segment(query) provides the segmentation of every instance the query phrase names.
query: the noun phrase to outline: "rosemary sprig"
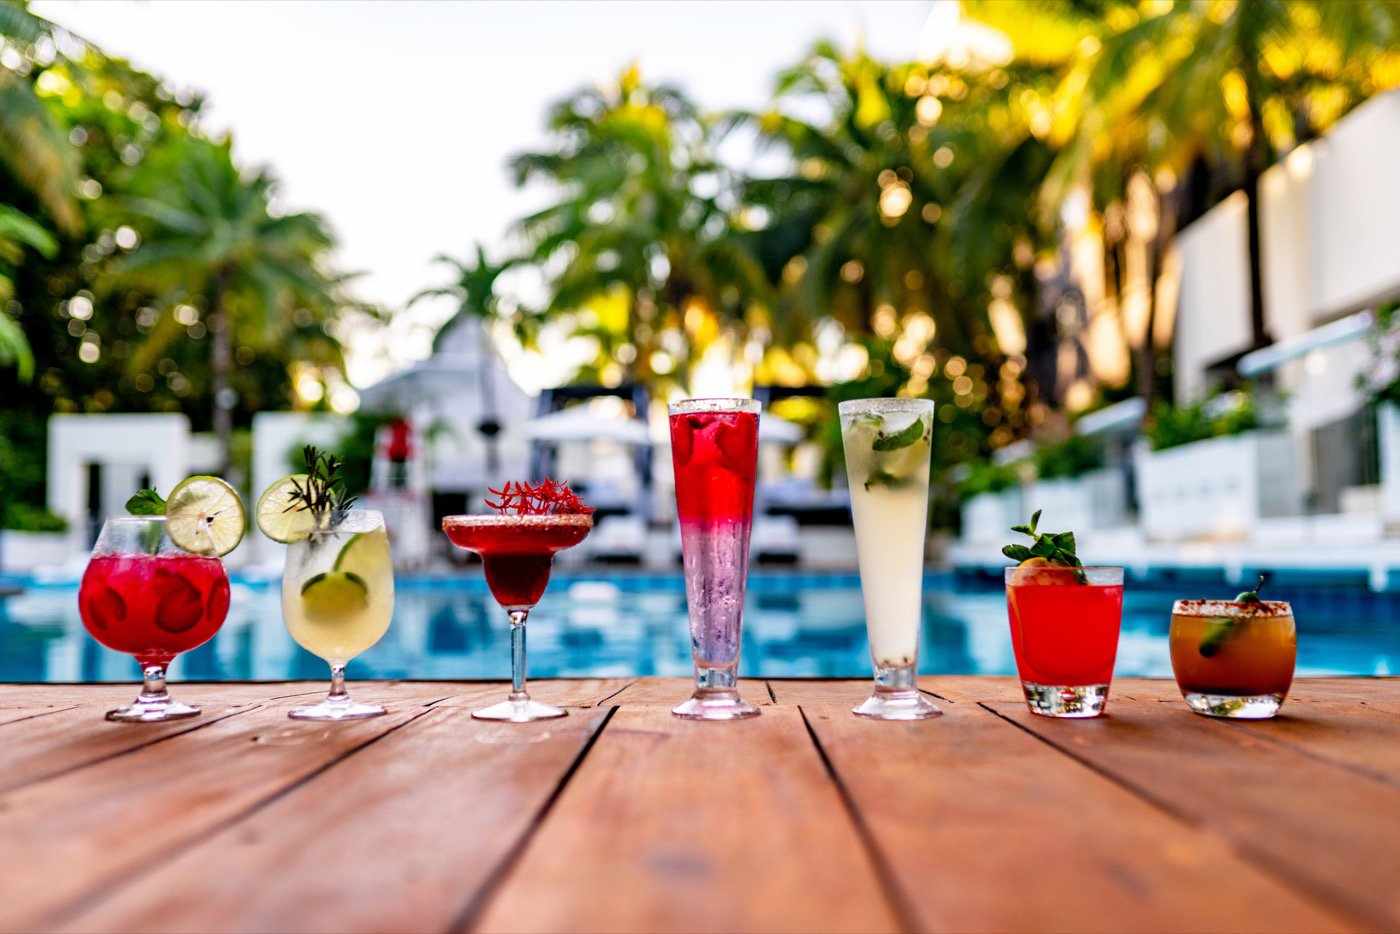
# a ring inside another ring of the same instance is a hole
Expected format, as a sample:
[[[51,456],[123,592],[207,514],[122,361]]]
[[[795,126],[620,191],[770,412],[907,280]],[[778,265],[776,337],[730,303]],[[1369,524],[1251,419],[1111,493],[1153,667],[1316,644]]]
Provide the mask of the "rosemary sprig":
[[[290,502],[284,511],[288,512],[302,510],[311,512],[319,528],[330,528],[340,523],[358,498],[348,493],[345,487],[343,475],[343,461],[335,455],[308,444],[303,450],[307,478],[304,484],[293,478],[294,491],[289,498]]]

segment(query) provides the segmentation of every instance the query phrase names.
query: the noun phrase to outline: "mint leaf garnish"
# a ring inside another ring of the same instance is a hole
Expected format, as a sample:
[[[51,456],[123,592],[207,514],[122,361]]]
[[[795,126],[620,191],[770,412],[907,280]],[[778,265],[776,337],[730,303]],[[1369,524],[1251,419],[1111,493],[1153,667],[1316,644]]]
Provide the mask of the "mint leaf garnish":
[[[885,434],[882,430],[872,444],[872,450],[879,452],[886,452],[900,449],[916,443],[924,437],[925,431],[922,419],[917,419],[905,428],[893,434]]]
[[[142,489],[127,500],[125,507],[128,513],[134,516],[164,516],[166,511],[166,502],[155,489]]]
[[[864,487],[867,491],[876,486],[897,487],[904,486],[910,482],[910,477],[901,477],[879,468],[875,468],[864,482]]]
[[[1038,532],[1041,509],[1032,514],[1029,524],[1013,526],[1011,531],[1027,536],[1033,540],[1031,545],[1009,544],[1002,549],[1003,555],[1019,564],[1031,558],[1043,558],[1048,564],[1076,568],[1075,578],[1079,583],[1085,584],[1089,581],[1082,569],[1082,563],[1076,553],[1076,540],[1073,532],[1045,533]]]

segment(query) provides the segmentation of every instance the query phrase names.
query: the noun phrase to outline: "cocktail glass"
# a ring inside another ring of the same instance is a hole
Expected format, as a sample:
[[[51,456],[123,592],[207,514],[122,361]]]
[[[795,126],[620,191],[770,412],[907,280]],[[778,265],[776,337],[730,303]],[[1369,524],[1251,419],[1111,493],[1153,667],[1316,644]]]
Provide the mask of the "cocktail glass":
[[[870,651],[874,669],[874,693],[852,711],[858,716],[884,720],[915,720],[942,714],[917,688],[916,673],[922,613],[922,589],[934,403],[930,400],[885,398],[844,401],[838,405],[851,502]]]
[[[329,527],[314,529],[307,537],[288,545],[282,585],[283,616],[290,636],[300,646],[328,663],[332,672],[328,697],[314,705],[293,708],[287,716],[299,720],[330,721],[356,720],[385,715],[384,706],[353,701],[345,688],[345,668],[348,662],[376,644],[390,625],[394,603],[394,585],[391,552],[382,514],[372,510],[349,510],[335,517]]]
[[[736,690],[756,472],[760,403],[749,398],[689,399],[669,407],[674,475],[681,536],[691,642],[696,687],[693,696],[672,710],[677,717],[704,720],[729,720],[757,716],[760,710],[742,700]]]
[[[1018,671],[1030,712],[1053,717],[1082,718],[1099,716],[1104,711],[1112,676],[1121,624],[1123,593],[1123,568],[1044,566],[1006,568],[1005,576],[1011,634]]]
[[[127,722],[160,722],[198,716],[200,709],[171,699],[166,686],[167,667],[176,655],[206,643],[223,626],[229,606],[229,583],[220,559],[186,552],[173,544],[166,533],[165,517],[121,517],[105,521],[80,585],[79,609],[85,628],[102,646],[134,656],[144,673],[141,692],[133,703],[106,712],[107,720]]]
[[[1223,718],[1262,719],[1274,717],[1288,694],[1295,670],[1297,646],[1296,624],[1289,603],[1280,601],[1177,600],[1173,607],[1169,638],[1171,659],[1177,683],[1190,709],[1199,714]]]
[[[503,720],[519,723],[565,716],[566,710],[532,700],[527,693],[526,623],[530,611],[536,606],[547,587],[555,553],[581,543],[593,526],[591,514],[551,514],[547,515],[461,515],[444,517],[443,530],[454,544],[477,553],[483,561],[486,580],[494,598],[508,614],[511,628],[512,662],[512,689],[506,701],[471,712],[474,719]]]

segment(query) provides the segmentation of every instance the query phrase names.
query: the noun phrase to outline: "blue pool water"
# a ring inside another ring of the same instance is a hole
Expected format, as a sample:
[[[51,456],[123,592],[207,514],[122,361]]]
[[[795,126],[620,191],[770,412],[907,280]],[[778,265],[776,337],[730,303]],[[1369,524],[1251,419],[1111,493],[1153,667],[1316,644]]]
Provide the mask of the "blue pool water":
[[[622,676],[690,674],[683,582],[677,574],[559,572],[528,624],[531,676]],[[852,574],[754,572],[750,579],[741,669],[744,675],[779,677],[866,677],[870,672],[858,578]],[[477,570],[450,577],[408,577],[398,580],[395,617],[387,637],[349,667],[352,678],[506,678],[509,674],[508,629]],[[1375,594],[1355,582],[1305,581],[1275,589],[1274,598],[1292,600],[1299,626],[1300,674],[1392,674],[1400,671],[1400,594]],[[17,581],[27,589],[20,595],[0,600],[0,681],[130,681],[136,674],[135,662],[98,645],[86,635],[77,614],[75,585]],[[213,641],[176,661],[171,677],[190,680],[322,678],[325,665],[292,643],[281,624],[279,582],[235,580],[229,621]],[[1002,589],[992,582],[932,573],[926,580],[920,670],[926,673],[1014,674]],[[1121,676],[1170,676],[1166,634],[1174,596],[1229,597],[1235,589],[1216,578],[1187,582],[1129,585],[1116,672]]]

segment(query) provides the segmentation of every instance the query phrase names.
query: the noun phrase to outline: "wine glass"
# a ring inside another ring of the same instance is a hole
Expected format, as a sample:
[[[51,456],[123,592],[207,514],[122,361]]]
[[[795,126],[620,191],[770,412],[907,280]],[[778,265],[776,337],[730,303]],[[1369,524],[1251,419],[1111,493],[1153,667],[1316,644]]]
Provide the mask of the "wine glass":
[[[177,654],[193,649],[210,640],[226,620],[230,597],[229,582],[220,558],[187,552],[170,541],[164,516],[117,517],[105,521],[80,584],[79,613],[88,632],[103,646],[132,655],[142,667],[143,686],[134,703],[108,711],[105,719],[124,722],[160,722],[199,716],[200,709],[171,699],[166,686],[167,667]]]
[[[352,701],[345,687],[345,667],[349,661],[375,645],[388,629],[394,606],[394,585],[391,553],[383,517],[377,510],[350,510],[335,515],[328,527],[312,529],[305,537],[288,545],[282,587],[283,616],[290,636],[303,648],[327,662],[332,672],[328,697],[314,705],[295,708],[288,713],[291,719],[323,721],[358,720],[386,714],[383,706]]]

